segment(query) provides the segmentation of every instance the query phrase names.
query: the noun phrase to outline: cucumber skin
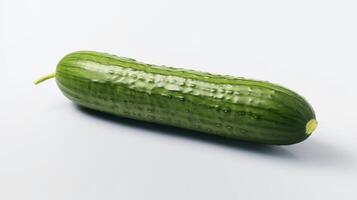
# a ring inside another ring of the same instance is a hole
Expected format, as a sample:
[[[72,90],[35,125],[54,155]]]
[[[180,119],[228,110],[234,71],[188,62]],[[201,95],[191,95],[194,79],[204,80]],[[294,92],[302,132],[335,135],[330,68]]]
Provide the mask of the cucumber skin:
[[[104,53],[88,51],[79,51],[67,55],[58,63],[56,71],[56,82],[65,96],[79,105],[100,111],[129,118],[145,121],[169,125],[252,142],[282,145],[298,143],[306,139],[310,134],[306,134],[306,123],[310,120],[315,118],[314,112],[310,105],[300,96],[292,91],[272,83],[200,72],[169,67],[146,64],[138,62],[133,59],[121,57]]]

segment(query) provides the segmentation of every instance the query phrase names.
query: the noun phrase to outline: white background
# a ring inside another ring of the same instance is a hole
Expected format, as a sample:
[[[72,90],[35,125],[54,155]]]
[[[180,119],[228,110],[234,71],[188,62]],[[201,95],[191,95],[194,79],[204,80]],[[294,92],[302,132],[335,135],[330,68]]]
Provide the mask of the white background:
[[[19,199],[50,200],[133,199],[177,200],[188,199],[288,199],[292,200],[313,199],[334,199],[357,200],[357,134],[356,130],[357,116],[356,78],[357,74],[357,5],[355,0],[311,0],[289,1],[284,0],[220,1],[159,0],[147,1],[130,0],[112,1],[107,0],[97,1],[0,0],[0,60],[1,76],[0,92],[0,200]],[[39,76],[54,71],[57,63],[64,55],[77,50],[96,50],[134,58],[147,63],[162,64],[211,72],[267,80],[287,86],[304,96],[314,107],[320,126],[307,141],[291,146],[265,146],[229,141],[182,130],[97,114],[79,109],[62,95],[53,79],[34,87],[32,81]]]

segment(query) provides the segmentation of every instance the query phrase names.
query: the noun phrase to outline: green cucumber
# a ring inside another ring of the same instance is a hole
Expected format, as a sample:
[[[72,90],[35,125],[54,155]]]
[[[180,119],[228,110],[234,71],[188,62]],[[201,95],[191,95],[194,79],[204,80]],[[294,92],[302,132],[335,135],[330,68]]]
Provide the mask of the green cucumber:
[[[317,123],[313,109],[301,96],[290,90],[272,83],[228,76],[217,75],[190,70],[141,63],[133,59],[102,53],[90,51],[81,51],[67,54],[58,64],[55,73],[43,77],[35,81],[35,85],[47,79],[55,77],[58,86],[65,96],[74,102],[84,107],[129,118],[184,128],[236,139],[260,143],[282,145],[298,143],[309,137],[316,127]]]

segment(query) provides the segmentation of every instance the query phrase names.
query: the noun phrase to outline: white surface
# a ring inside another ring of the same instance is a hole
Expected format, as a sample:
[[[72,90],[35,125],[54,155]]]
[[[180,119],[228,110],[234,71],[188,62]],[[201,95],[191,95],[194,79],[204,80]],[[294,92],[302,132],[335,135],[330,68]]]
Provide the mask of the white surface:
[[[291,199],[336,199],[357,200],[357,144],[357,134],[356,130],[357,110],[356,78],[357,54],[356,1],[320,1],[316,0],[290,1],[230,1],[226,0],[214,1],[133,1],[90,1],[0,0],[0,59],[1,63],[0,134],[0,199],[68,200],[115,199],[153,199],[157,200],[176,199]],[[105,116],[97,116],[80,110],[62,95],[52,79],[36,87],[32,83],[33,79],[54,70],[57,62],[66,54],[76,50],[97,50],[134,58],[148,63],[163,64],[212,72],[267,80],[285,85],[305,96],[315,109],[319,122],[319,127],[307,141],[293,146],[264,146],[241,143],[233,143],[202,136],[192,136],[192,132],[156,126]]]

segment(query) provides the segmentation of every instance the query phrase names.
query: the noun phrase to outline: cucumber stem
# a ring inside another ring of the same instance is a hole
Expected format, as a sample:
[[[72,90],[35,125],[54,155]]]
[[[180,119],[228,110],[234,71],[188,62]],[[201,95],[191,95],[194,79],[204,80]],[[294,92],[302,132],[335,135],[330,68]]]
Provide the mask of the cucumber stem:
[[[34,83],[36,85],[42,82],[55,77],[56,75],[56,73],[54,72],[52,73],[51,73],[47,75],[41,77],[35,80]]]

